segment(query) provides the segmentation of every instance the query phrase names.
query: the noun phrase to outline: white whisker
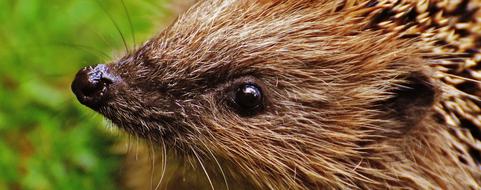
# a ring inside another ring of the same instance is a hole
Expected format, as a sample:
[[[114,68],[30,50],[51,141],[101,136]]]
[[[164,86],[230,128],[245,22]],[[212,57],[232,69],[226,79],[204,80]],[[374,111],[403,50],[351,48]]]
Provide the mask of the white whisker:
[[[189,146],[189,147],[194,154],[199,163],[203,170],[207,178],[212,190],[216,190],[215,189],[213,185],[213,183],[203,163],[198,154],[195,150],[195,149]]]

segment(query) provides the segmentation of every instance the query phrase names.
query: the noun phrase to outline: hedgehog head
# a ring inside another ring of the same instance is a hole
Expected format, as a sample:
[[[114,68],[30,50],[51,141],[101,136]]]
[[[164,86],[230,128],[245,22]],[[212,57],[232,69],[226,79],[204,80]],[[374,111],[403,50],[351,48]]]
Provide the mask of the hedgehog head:
[[[367,12],[355,7],[337,10],[341,4],[333,1],[231,1],[209,0],[198,4],[178,19],[169,27],[133,52],[109,64],[90,67],[80,71],[72,86],[80,101],[103,115],[128,132],[164,144],[173,150],[188,155],[207,157],[214,156],[237,168],[255,184],[264,187],[277,187],[296,188],[320,186],[329,186],[343,188],[354,187],[357,182],[375,183],[365,179],[383,167],[374,165],[382,159],[382,155],[398,151],[399,147],[396,143],[419,125],[429,115],[437,96],[437,90],[429,76],[429,70],[421,66],[424,60],[418,57],[417,48],[410,41],[400,39],[393,35],[364,29],[369,24],[357,17]],[[389,176],[378,176],[386,180]]]

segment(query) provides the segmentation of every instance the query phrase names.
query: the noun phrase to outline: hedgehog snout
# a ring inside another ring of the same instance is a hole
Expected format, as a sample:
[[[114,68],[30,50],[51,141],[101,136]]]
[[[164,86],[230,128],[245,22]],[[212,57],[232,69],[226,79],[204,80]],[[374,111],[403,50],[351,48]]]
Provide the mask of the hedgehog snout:
[[[84,105],[96,110],[104,104],[105,104],[108,99],[111,85],[118,80],[108,71],[108,67],[103,64],[93,66],[89,66],[82,69],[77,73],[74,80],[71,85],[71,89],[76,96],[80,103],[84,104]]]

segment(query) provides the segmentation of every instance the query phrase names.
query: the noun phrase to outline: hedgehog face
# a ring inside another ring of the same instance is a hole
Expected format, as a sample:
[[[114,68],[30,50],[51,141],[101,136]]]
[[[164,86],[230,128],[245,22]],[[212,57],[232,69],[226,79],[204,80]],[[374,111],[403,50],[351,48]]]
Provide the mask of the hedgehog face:
[[[348,184],[348,179],[361,178],[365,175],[361,169],[353,172],[362,159],[375,159],[377,150],[383,142],[403,135],[407,129],[414,127],[434,103],[434,91],[423,70],[415,66],[420,60],[415,57],[417,51],[407,43],[384,34],[361,30],[366,23],[332,14],[330,10],[312,11],[312,6],[290,5],[279,5],[268,3],[229,1],[206,1],[196,6],[163,32],[146,43],[135,52],[107,65],[102,65],[79,72],[72,86],[80,101],[107,117],[120,127],[136,135],[159,142],[187,147],[184,152],[195,150],[202,155],[206,155],[211,151],[217,156],[241,168],[253,178],[254,183],[266,185],[277,181],[267,177],[272,171],[285,177],[284,184],[295,184],[302,180],[317,185]]]

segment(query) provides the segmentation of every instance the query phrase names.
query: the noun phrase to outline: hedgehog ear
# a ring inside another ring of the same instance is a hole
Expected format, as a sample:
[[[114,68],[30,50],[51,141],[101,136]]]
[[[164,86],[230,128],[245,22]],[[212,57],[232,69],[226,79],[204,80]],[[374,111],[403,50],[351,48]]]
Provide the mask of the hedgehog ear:
[[[420,121],[428,115],[432,108],[436,100],[437,94],[437,90],[430,79],[426,74],[420,72],[416,72],[404,77],[404,82],[391,92],[393,92],[394,96],[390,98],[385,102],[383,111],[388,114],[390,118],[395,118],[400,122],[404,123],[405,129],[401,130],[408,130],[413,127],[417,125]]]

